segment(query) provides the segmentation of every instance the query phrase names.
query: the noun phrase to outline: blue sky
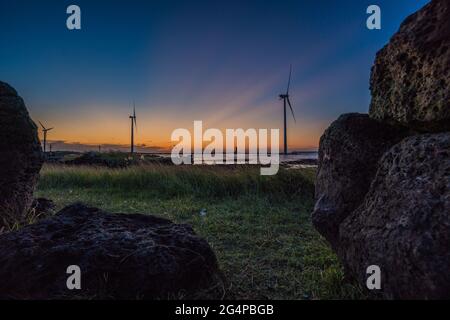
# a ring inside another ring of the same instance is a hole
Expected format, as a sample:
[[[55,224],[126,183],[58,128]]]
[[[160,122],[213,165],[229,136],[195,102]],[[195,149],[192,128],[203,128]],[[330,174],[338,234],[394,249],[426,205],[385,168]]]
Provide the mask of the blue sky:
[[[84,143],[125,143],[128,139],[128,115],[132,99],[136,100],[140,130],[137,138],[140,144],[167,146],[172,129],[192,126],[193,120],[203,120],[208,127],[229,128],[247,127],[260,128],[282,128],[282,106],[276,95],[285,90],[290,63],[294,68],[291,94],[298,122],[289,122],[289,135],[293,148],[315,148],[325,127],[341,114],[348,112],[367,112],[370,99],[369,76],[376,52],[384,46],[405,18],[428,2],[424,0],[368,1],[363,0],[321,1],[258,1],[254,0],[204,1],[151,1],[87,0],[71,1],[0,1],[0,36],[2,43],[0,54],[0,80],[12,84],[25,100],[33,118],[55,126],[53,139]],[[82,31],[69,31],[66,27],[66,7],[71,4],[80,5],[82,12]],[[366,29],[366,8],[372,4],[380,5],[382,12],[382,30]]]

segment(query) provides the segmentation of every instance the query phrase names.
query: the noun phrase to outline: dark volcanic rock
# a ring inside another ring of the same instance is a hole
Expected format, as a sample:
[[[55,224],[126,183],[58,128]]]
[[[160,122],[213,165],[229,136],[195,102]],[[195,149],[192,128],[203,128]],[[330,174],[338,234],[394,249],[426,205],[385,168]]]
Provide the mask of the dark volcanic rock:
[[[361,286],[365,287],[368,277],[367,268],[375,264],[381,268],[381,290],[369,291],[374,295],[386,298],[413,299],[450,298],[450,189],[450,2],[446,0],[433,0],[422,9],[405,20],[388,45],[377,54],[371,77],[372,100],[369,113],[370,119],[362,115],[345,115],[334,122],[321,138],[316,193],[317,202],[312,216],[314,225],[329,241],[343,263],[347,277],[356,279]],[[433,134],[419,134],[428,131]]]
[[[450,131],[450,0],[433,0],[421,10],[408,17],[402,24],[399,31],[393,36],[388,45],[378,52],[372,71],[371,82],[372,100],[370,110],[370,117],[390,122],[397,122],[415,129],[434,132],[445,131]]]
[[[319,232],[335,247],[337,246],[339,225],[345,217],[351,213],[363,200],[377,169],[377,162],[382,155],[386,151],[393,145],[401,140],[406,134],[406,130],[396,128],[369,118],[367,114],[344,114],[331,124],[320,139],[319,162],[316,184],[316,203],[312,217],[314,225]]]
[[[16,222],[22,219],[27,212],[33,200],[33,192],[43,160],[41,149],[37,133],[37,128],[29,116],[23,100],[18,96],[16,91],[6,83],[0,82],[0,229],[3,224]]]
[[[86,297],[95,298],[149,299],[186,298],[209,297],[206,292],[219,282],[220,275],[215,255],[206,241],[196,235],[190,226],[182,224],[174,224],[168,220],[147,215],[129,214],[110,214],[95,208],[89,208],[81,204],[77,204],[65,208],[53,217],[4,235],[0,236],[0,298],[16,298],[39,299]],[[81,270],[81,290],[69,291],[66,286],[68,275],[66,271],[69,265],[78,265]]]
[[[18,95],[16,90],[6,83],[0,81],[0,97],[17,97],[17,95]]]
[[[382,293],[385,298],[418,299],[450,299],[450,133],[417,135],[407,138],[390,149],[381,160],[379,169],[363,204],[342,222],[340,230],[341,242],[338,252],[349,274],[354,275],[363,285],[367,279],[366,268],[370,265],[379,265],[382,272]]]

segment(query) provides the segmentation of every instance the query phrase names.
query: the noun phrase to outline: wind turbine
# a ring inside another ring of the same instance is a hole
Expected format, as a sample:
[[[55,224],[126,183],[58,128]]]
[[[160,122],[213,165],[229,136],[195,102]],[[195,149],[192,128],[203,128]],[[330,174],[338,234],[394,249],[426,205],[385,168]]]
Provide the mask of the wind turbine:
[[[294,113],[289,97],[289,92],[291,79],[292,69],[292,64],[290,67],[289,79],[288,82],[287,90],[285,94],[280,94],[279,96],[280,100],[283,100],[284,110],[284,153],[286,156],[288,147],[287,142],[287,124],[286,105],[288,104],[292,114],[294,121],[296,122],[295,116]]]
[[[135,104],[133,100],[133,115],[130,115],[129,117],[131,121],[131,155],[133,155],[134,151],[134,132],[136,126],[136,132],[137,130],[137,124],[136,119]]]
[[[42,128],[44,136],[44,142],[43,140],[44,148],[44,154],[46,151],[47,136],[47,132],[52,130],[55,128],[51,127],[53,128],[48,128],[48,129],[44,127],[44,125],[39,121],[38,121]]]

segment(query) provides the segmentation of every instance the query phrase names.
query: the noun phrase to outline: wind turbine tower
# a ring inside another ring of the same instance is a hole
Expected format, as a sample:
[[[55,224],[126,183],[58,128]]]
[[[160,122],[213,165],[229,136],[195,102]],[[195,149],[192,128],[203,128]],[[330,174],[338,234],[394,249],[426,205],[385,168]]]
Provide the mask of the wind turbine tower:
[[[134,153],[134,134],[135,128],[137,132],[137,123],[136,118],[135,105],[133,101],[133,115],[130,115],[129,117],[131,121],[131,155],[135,154]]]
[[[291,79],[292,71],[292,66],[291,64],[290,70],[288,83],[287,90],[285,94],[280,94],[279,96],[280,100],[283,100],[284,112],[284,150],[283,154],[286,155],[288,151],[287,132],[287,118],[286,109],[288,104],[295,122],[296,122],[295,116],[294,113],[289,97],[289,92]]]
[[[55,128],[51,127],[53,128],[48,128],[48,129],[44,127],[44,126],[39,120],[39,124],[41,125],[43,132],[44,137],[43,142],[43,150],[45,154],[46,152],[47,136],[47,132],[52,130]]]

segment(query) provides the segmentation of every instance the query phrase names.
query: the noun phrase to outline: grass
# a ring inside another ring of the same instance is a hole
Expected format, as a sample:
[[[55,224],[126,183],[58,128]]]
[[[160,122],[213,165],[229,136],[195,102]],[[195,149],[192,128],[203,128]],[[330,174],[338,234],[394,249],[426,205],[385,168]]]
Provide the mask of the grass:
[[[310,214],[313,204],[313,178],[315,174],[314,169],[291,170],[281,169],[276,176],[259,176],[259,168],[248,166],[229,167],[223,166],[179,166],[149,165],[115,169],[96,167],[74,167],[47,165],[42,169],[37,196],[53,199],[59,208],[74,202],[79,201],[113,212],[153,214],[171,219],[177,223],[190,223],[197,232],[207,240],[216,253],[220,266],[228,280],[226,298],[235,299],[349,299],[361,297],[360,290],[345,282],[340,264],[328,245],[313,228],[310,221]],[[203,217],[199,212],[207,212]]]

